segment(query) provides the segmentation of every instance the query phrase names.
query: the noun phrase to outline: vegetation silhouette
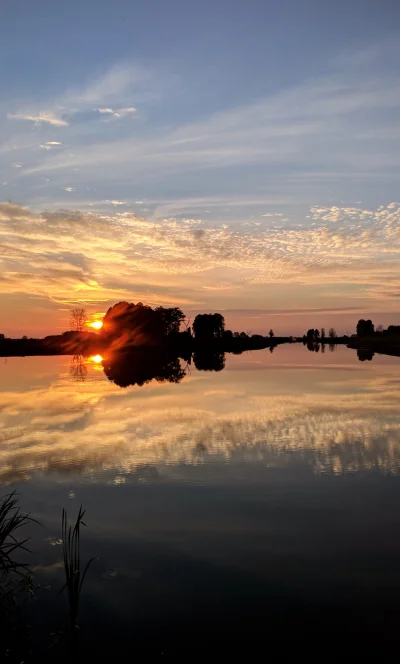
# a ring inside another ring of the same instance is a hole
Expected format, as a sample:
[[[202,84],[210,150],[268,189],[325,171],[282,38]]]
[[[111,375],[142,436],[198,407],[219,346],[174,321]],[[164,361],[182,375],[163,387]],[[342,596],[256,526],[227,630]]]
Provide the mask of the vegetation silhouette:
[[[0,334],[0,356],[6,357],[32,355],[94,355],[98,354],[110,356],[119,351],[144,350],[159,348],[176,357],[189,358],[196,352],[198,365],[221,366],[222,359],[219,354],[228,352],[237,354],[249,350],[268,348],[285,343],[293,343],[302,340],[293,336],[277,337],[271,328],[265,335],[226,330],[224,316],[219,313],[201,313],[196,316],[191,327],[180,307],[151,307],[140,302],[135,304],[124,301],[110,307],[104,317],[99,333],[89,332],[82,326],[87,323],[85,309],[74,308],[71,312],[71,329],[60,335],[51,335],[41,339],[9,339]],[[324,343],[327,338],[330,344],[347,344],[349,348],[369,348],[378,353],[400,356],[400,325],[391,325],[385,330],[382,325],[375,326],[371,320],[359,319],[355,334],[339,336],[334,328],[330,327],[326,338],[325,327],[309,329],[302,337],[303,342],[311,351],[318,352],[316,344]],[[75,379],[82,379],[77,363]],[[215,357],[204,356],[205,348]]]
[[[216,339],[222,339],[225,329],[225,321],[223,316],[217,312],[213,314],[198,314],[194,320],[193,325],[193,331],[197,341],[212,341]]]
[[[167,338],[179,334],[180,325],[184,321],[185,316],[179,307],[167,308],[159,307],[155,309],[141,303],[120,302],[108,309],[103,321],[103,325],[100,335],[101,341],[115,350],[132,347],[161,345]]]
[[[84,329],[87,317],[87,313],[85,309],[76,307],[71,310],[70,317],[70,325],[71,329],[77,332],[82,332]]]

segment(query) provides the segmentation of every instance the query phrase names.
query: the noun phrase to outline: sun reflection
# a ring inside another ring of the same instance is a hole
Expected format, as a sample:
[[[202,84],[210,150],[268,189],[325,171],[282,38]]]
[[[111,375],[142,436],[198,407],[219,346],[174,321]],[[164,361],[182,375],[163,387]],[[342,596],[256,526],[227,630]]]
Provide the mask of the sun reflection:
[[[103,357],[101,355],[97,354],[97,355],[92,356],[88,359],[92,362],[96,364],[98,364],[102,362],[103,361]]]

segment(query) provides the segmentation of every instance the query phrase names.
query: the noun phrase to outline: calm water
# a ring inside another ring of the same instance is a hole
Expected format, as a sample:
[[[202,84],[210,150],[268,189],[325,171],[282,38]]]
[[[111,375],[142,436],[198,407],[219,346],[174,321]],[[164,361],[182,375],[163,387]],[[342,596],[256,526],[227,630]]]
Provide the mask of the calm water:
[[[192,365],[180,384],[156,383],[122,389],[105,377],[101,364],[67,357],[9,359],[0,366],[0,476],[4,494],[11,486],[20,493],[22,506],[44,525],[31,527],[32,562],[41,586],[48,584],[52,592],[39,591],[32,619],[40,633],[56,630],[65,618],[65,599],[57,594],[62,584],[60,533],[62,506],[74,517],[81,503],[87,511],[82,550],[84,558],[96,556],[85,583],[80,618],[85,645],[91,652],[143,652],[152,656],[251,649],[276,641],[282,651],[304,641],[312,651],[323,637],[331,649],[337,643],[389,646],[395,641],[400,618],[400,359],[375,355],[372,361],[359,362],[356,353],[341,346],[334,352],[312,353],[299,344],[237,356],[227,355],[225,371],[197,371]]]

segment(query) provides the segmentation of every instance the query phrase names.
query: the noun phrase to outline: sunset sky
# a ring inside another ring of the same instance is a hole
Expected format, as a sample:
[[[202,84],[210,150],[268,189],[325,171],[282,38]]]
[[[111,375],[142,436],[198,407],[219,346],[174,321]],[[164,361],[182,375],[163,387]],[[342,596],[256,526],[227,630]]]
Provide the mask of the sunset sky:
[[[79,302],[92,314],[100,314],[118,300],[141,301],[151,305],[178,305],[192,317],[199,311],[222,311],[233,329],[297,334],[312,326],[335,326],[339,332],[352,332],[359,317],[372,317],[375,323],[400,323],[400,87],[399,2],[355,0],[205,0],[196,3],[189,0],[92,0],[55,3],[46,0],[3,2],[0,15],[0,113],[0,331],[9,336],[40,336],[68,329],[69,310]]]

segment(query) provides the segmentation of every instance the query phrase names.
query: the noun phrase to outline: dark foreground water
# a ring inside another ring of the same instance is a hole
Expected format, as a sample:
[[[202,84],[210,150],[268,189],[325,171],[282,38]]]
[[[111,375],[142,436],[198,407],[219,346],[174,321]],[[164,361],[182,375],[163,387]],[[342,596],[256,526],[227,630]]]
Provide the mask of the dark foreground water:
[[[26,555],[36,574],[36,599],[27,608],[36,646],[45,649],[67,620],[66,597],[57,593],[63,584],[61,533],[61,511],[64,506],[74,518],[81,503],[87,511],[82,541],[82,559],[96,556],[84,583],[79,617],[82,661],[100,661],[101,656],[130,662],[134,657],[194,659],[259,653],[260,659],[278,659],[291,651],[325,659],[336,650],[340,654],[397,651],[400,628],[400,359],[375,355],[372,361],[359,362],[356,353],[340,346],[335,352],[311,353],[298,344],[226,358],[226,368],[221,372],[198,371],[191,366],[180,384],[156,383],[122,389],[105,377],[101,363],[65,357],[10,359],[0,367],[0,478],[4,494],[12,487],[20,493],[21,505],[44,525],[30,527],[32,555]],[[57,644],[46,656],[57,661]]]

